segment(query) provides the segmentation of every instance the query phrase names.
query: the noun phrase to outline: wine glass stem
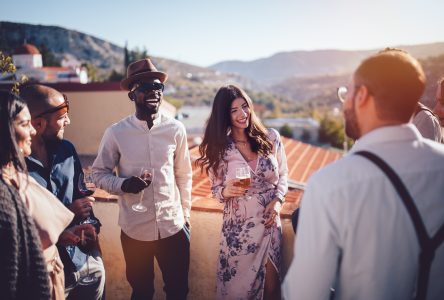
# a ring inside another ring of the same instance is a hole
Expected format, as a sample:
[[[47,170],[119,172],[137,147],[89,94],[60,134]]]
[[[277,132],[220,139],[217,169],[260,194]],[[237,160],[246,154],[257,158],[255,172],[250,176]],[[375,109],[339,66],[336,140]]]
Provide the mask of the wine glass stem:
[[[140,198],[139,202],[139,206],[142,206],[142,202],[144,193],[144,189],[143,191],[142,189]]]
[[[89,277],[90,276],[89,261],[89,256],[91,255],[88,254],[86,259],[87,269],[87,276]]]

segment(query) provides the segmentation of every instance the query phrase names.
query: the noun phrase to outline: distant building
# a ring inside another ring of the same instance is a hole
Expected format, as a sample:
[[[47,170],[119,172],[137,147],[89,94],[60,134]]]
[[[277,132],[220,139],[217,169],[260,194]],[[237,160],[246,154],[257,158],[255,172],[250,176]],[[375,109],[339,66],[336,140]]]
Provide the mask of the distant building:
[[[33,44],[24,44],[16,48],[12,56],[13,61],[17,69],[15,77],[20,79],[23,74],[32,82],[51,83],[69,82],[82,83],[88,83],[88,77],[86,68],[80,66],[48,67],[43,66],[42,60],[42,56],[38,49]],[[0,77],[0,83],[10,83],[14,81],[14,74],[7,74],[6,76]]]
[[[187,131],[188,136],[192,137],[199,136],[203,136],[207,119],[209,118],[211,111],[211,106],[190,106],[186,105],[181,107],[176,118],[180,120],[184,124]]]
[[[305,142],[312,143],[317,143],[319,135],[319,126],[320,128],[319,122],[311,118],[278,118],[274,119],[265,119],[263,122],[266,127],[270,127],[274,128],[278,130],[285,125],[288,125],[291,129],[293,133],[293,138],[296,139],[301,140]]]
[[[318,141],[320,123],[312,118],[277,118],[275,119],[263,119],[263,122],[266,127],[271,127],[278,130],[285,125],[288,125],[292,131],[294,139],[298,139],[307,143],[312,143],[316,144]],[[190,137],[203,136],[205,130],[205,126],[211,112],[211,106],[183,106],[176,117],[183,122]]]

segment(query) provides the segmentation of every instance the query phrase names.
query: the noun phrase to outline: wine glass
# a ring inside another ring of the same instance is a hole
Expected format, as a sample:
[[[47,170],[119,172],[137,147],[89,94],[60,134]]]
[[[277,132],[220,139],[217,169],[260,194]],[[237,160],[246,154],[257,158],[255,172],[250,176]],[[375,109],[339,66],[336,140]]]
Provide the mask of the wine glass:
[[[246,189],[250,186],[251,182],[251,177],[249,167],[243,166],[245,167],[240,167],[236,168],[236,179],[239,179],[239,183],[238,181],[237,186],[239,186],[245,189]],[[251,197],[247,196],[244,198],[248,200]]]
[[[153,179],[154,175],[154,170],[155,169],[147,167],[149,168],[142,168],[140,177],[146,182],[147,186],[148,187],[151,183]],[[145,189],[143,189],[140,193],[140,199],[138,203],[133,205],[132,204],[132,209],[137,212],[145,212],[147,211],[147,207],[142,204],[142,202],[144,194]]]
[[[91,255],[89,250],[86,254],[86,258],[87,272],[86,276],[80,278],[79,283],[81,285],[89,285],[93,284],[98,281],[98,279],[94,274],[90,274],[89,259]],[[81,235],[81,243],[84,245],[86,242],[85,237],[84,230],[82,230]]]
[[[83,172],[79,174],[78,186],[78,190],[80,194],[84,197],[90,196],[94,194],[96,187],[92,179],[92,173],[88,171],[85,175]],[[90,218],[90,214],[85,220],[80,223],[83,224],[90,224],[95,225],[98,223],[97,220]]]

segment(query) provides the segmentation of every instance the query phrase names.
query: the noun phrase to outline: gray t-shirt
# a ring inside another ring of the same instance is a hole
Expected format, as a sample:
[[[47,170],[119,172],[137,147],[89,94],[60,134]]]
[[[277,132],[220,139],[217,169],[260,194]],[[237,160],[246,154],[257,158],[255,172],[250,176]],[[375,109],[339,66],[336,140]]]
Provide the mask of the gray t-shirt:
[[[417,128],[423,137],[439,142],[443,143],[443,138],[441,132],[441,128],[438,119],[432,113],[427,110],[420,110],[414,117],[412,122]]]

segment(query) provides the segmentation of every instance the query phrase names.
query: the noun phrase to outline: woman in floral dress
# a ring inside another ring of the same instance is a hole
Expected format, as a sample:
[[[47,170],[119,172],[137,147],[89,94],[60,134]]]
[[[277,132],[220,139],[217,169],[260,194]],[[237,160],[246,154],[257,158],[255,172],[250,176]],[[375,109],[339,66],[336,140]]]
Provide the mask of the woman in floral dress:
[[[287,179],[288,170],[284,148],[278,132],[273,129],[266,129],[254,113],[252,101],[242,89],[233,85],[228,85],[219,89],[214,100],[211,114],[208,121],[203,141],[199,148],[201,157],[196,162],[208,173],[211,181],[213,194],[224,204],[223,222],[217,271],[216,299],[280,299],[280,276],[282,232],[279,214],[283,200],[288,188]],[[246,189],[240,186],[240,180],[236,178],[236,170],[240,167],[247,167],[251,177],[251,185]]]

